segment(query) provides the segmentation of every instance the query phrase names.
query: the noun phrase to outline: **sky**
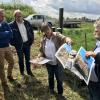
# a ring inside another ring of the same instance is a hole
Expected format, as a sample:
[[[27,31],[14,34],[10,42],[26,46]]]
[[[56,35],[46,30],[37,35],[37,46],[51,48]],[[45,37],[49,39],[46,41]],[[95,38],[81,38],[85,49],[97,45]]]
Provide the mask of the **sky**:
[[[65,19],[67,17],[71,17],[75,18],[76,17],[80,18],[85,16],[86,17],[93,19],[96,19],[100,17],[100,0],[15,0],[15,1],[19,2],[18,1],[24,2],[23,3],[33,7],[37,13],[45,14],[49,16],[58,18],[59,16],[59,8],[64,8],[64,15]],[[6,3],[14,1],[14,0],[0,0],[0,2]]]

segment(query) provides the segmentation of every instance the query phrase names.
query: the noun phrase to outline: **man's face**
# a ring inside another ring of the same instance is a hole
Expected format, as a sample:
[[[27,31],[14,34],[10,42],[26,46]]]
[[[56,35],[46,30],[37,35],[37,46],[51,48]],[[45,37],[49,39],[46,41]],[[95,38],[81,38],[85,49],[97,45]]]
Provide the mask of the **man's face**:
[[[95,38],[100,40],[100,27],[95,27],[94,33],[93,33]]]
[[[4,17],[5,17],[3,12],[0,12],[0,21],[1,23],[4,19]]]
[[[23,21],[23,17],[21,13],[22,12],[17,12],[15,15],[15,20],[20,23]]]

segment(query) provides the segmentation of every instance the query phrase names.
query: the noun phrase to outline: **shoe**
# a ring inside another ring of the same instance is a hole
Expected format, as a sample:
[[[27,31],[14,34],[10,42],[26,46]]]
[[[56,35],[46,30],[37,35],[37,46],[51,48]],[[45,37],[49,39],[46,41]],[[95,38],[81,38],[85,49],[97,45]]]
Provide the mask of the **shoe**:
[[[7,76],[8,80],[11,82],[15,81],[16,79],[11,76]]]
[[[64,96],[62,94],[58,94],[57,99],[58,100],[66,100]]]
[[[4,93],[4,97],[7,98],[5,97],[10,97],[11,96],[10,92],[11,93],[9,86],[8,87],[7,83],[6,83],[2,84],[2,85]]]
[[[5,91],[9,91],[9,87],[7,83],[2,83],[2,87],[4,91],[5,93]]]
[[[63,95],[62,94],[58,94],[58,97],[62,97]]]
[[[51,95],[55,94],[55,91],[52,89],[49,90],[49,91]]]
[[[32,72],[31,72],[27,74],[31,76],[34,77],[34,76]]]

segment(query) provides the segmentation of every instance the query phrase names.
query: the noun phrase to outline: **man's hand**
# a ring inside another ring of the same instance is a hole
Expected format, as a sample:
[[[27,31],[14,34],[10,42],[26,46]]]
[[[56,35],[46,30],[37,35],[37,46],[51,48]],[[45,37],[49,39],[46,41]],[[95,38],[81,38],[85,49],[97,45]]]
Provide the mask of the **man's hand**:
[[[87,51],[86,53],[86,57],[90,57],[91,56],[95,58],[96,54],[92,51]]]

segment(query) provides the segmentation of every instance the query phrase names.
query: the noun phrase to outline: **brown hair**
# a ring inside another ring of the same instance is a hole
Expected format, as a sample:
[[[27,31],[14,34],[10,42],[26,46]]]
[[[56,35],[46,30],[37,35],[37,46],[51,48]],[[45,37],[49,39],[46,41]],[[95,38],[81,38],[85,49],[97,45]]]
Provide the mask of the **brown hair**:
[[[51,26],[48,22],[44,22],[43,24],[42,22],[41,28],[41,32],[45,32],[45,31],[49,29],[47,28],[51,28],[52,30],[52,24]]]
[[[100,19],[97,19],[94,24],[95,29],[96,28],[99,28],[100,30]]]

